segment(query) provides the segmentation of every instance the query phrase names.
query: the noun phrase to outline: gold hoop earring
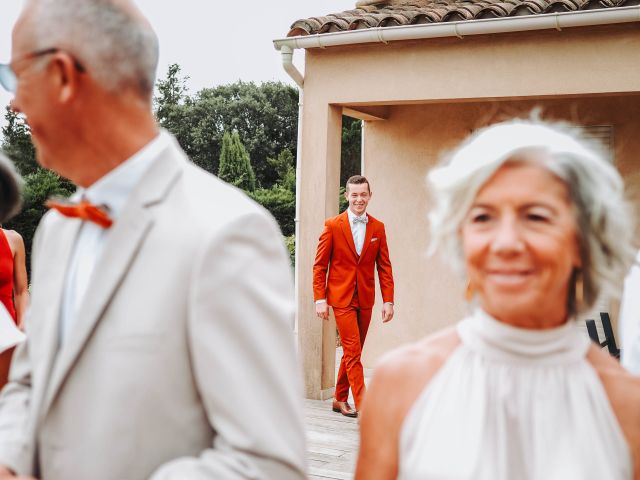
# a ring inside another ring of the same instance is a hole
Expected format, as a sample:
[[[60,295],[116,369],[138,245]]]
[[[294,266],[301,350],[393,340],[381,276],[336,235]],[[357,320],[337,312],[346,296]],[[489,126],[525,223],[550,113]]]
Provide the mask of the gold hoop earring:
[[[470,280],[468,280],[467,283],[464,295],[465,301],[469,302],[473,299],[475,292]]]
[[[575,305],[577,310],[584,302],[584,285],[583,276],[581,270],[577,270],[575,274],[575,293],[574,291],[575,299]]]

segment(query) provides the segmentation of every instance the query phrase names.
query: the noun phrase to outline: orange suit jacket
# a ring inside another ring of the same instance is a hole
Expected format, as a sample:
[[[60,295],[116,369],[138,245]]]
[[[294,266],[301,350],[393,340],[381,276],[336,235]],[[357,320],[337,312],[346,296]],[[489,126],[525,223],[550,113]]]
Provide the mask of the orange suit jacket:
[[[361,255],[357,256],[347,212],[327,219],[319,240],[313,271],[314,300],[326,299],[330,306],[341,308],[350,305],[356,286],[360,308],[373,308],[375,296],[374,265],[377,265],[378,274],[383,302],[393,302],[394,294],[394,284],[385,231],[384,224],[370,215],[366,228],[366,232]]]

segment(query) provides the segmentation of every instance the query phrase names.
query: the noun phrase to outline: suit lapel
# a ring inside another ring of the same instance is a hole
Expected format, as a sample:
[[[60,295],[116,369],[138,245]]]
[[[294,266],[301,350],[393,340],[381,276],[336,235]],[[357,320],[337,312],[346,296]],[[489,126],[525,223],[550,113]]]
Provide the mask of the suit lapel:
[[[43,400],[43,396],[47,387],[59,347],[60,333],[60,311],[67,270],[75,240],[81,225],[81,221],[66,219],[47,227],[43,235],[47,235],[47,251],[56,253],[40,259],[41,254],[38,250],[37,267],[38,286],[34,286],[34,293],[45,296],[48,304],[46,308],[39,303],[33,307],[37,310],[29,313],[40,316],[38,324],[41,329],[36,335],[43,339],[42,348],[44,361],[37,366],[34,375],[44,380],[34,385],[41,385],[40,391],[34,393],[34,401],[36,405]],[[58,215],[56,212],[48,215]]]
[[[91,336],[99,320],[118,289],[154,223],[154,216],[148,207],[163,200],[181,172],[179,157],[174,148],[165,150],[160,158],[153,164],[143,180],[135,189],[121,215],[115,222],[102,254],[96,266],[83,300],[79,308],[76,323],[58,354],[52,373],[43,409],[43,414],[50,407],[66,377]]]
[[[367,250],[371,241],[374,229],[373,224],[375,221],[369,214],[368,221],[366,225],[366,231],[363,245],[359,261],[364,257]]]
[[[351,229],[347,211],[340,215],[339,222],[342,231],[348,244],[356,258],[358,257]]]

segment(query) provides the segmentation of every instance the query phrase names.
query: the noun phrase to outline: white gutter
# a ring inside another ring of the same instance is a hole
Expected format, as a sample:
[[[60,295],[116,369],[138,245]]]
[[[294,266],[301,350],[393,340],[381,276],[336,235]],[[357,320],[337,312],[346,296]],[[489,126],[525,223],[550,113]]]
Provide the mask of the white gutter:
[[[546,14],[535,14],[523,16],[423,24],[389,27],[381,27],[293,37],[274,40],[274,47],[283,53],[283,63],[285,51],[290,52],[295,49],[320,48],[368,43],[386,43],[395,41],[450,37],[464,38],[465,36],[551,29],[561,30],[564,28],[614,24],[640,21],[640,6],[630,6]],[[298,80],[292,76],[298,85]]]

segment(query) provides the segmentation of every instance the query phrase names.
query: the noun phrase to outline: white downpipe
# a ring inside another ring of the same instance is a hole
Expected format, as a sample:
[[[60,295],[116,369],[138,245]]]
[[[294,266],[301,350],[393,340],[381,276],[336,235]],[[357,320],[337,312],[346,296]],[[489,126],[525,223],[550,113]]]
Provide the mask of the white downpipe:
[[[283,68],[299,87],[301,92],[304,85],[304,80],[303,76],[293,63],[293,48],[287,45],[283,45],[277,49],[281,52]]]
[[[285,50],[289,52],[295,49],[320,48],[367,43],[386,43],[395,41],[450,37],[464,38],[465,36],[551,29],[561,30],[564,28],[614,24],[640,21],[640,6],[630,6],[591,10],[545,14],[535,14],[518,17],[505,17],[454,22],[422,24],[392,27],[382,27],[294,37],[274,40],[274,47],[283,53],[283,63]],[[295,77],[290,73],[295,82],[301,85]]]
[[[294,256],[295,260],[294,275],[294,291],[296,302],[299,297],[299,250],[300,241],[299,243],[300,205],[301,177],[302,153],[302,132],[304,97],[303,89],[300,85],[299,90],[299,106],[298,121],[297,142],[296,165],[296,195],[295,208],[294,229],[295,237]],[[299,321],[298,323],[298,307],[295,311],[294,330],[297,339]]]
[[[366,120],[362,120],[361,127],[361,165],[360,169],[361,171],[361,175],[366,176],[365,169],[365,137],[367,122]]]
[[[296,167],[296,198],[294,223],[295,227],[295,240],[294,255],[295,259],[294,276],[294,290],[295,298],[298,299],[299,287],[299,245],[300,197],[301,181],[302,133],[304,97],[303,89],[304,83],[304,78],[300,72],[293,63],[293,49],[285,45],[278,49],[281,51],[283,68],[298,86],[299,100],[297,140]],[[298,327],[298,309],[296,308],[294,323],[294,331],[297,337]]]

